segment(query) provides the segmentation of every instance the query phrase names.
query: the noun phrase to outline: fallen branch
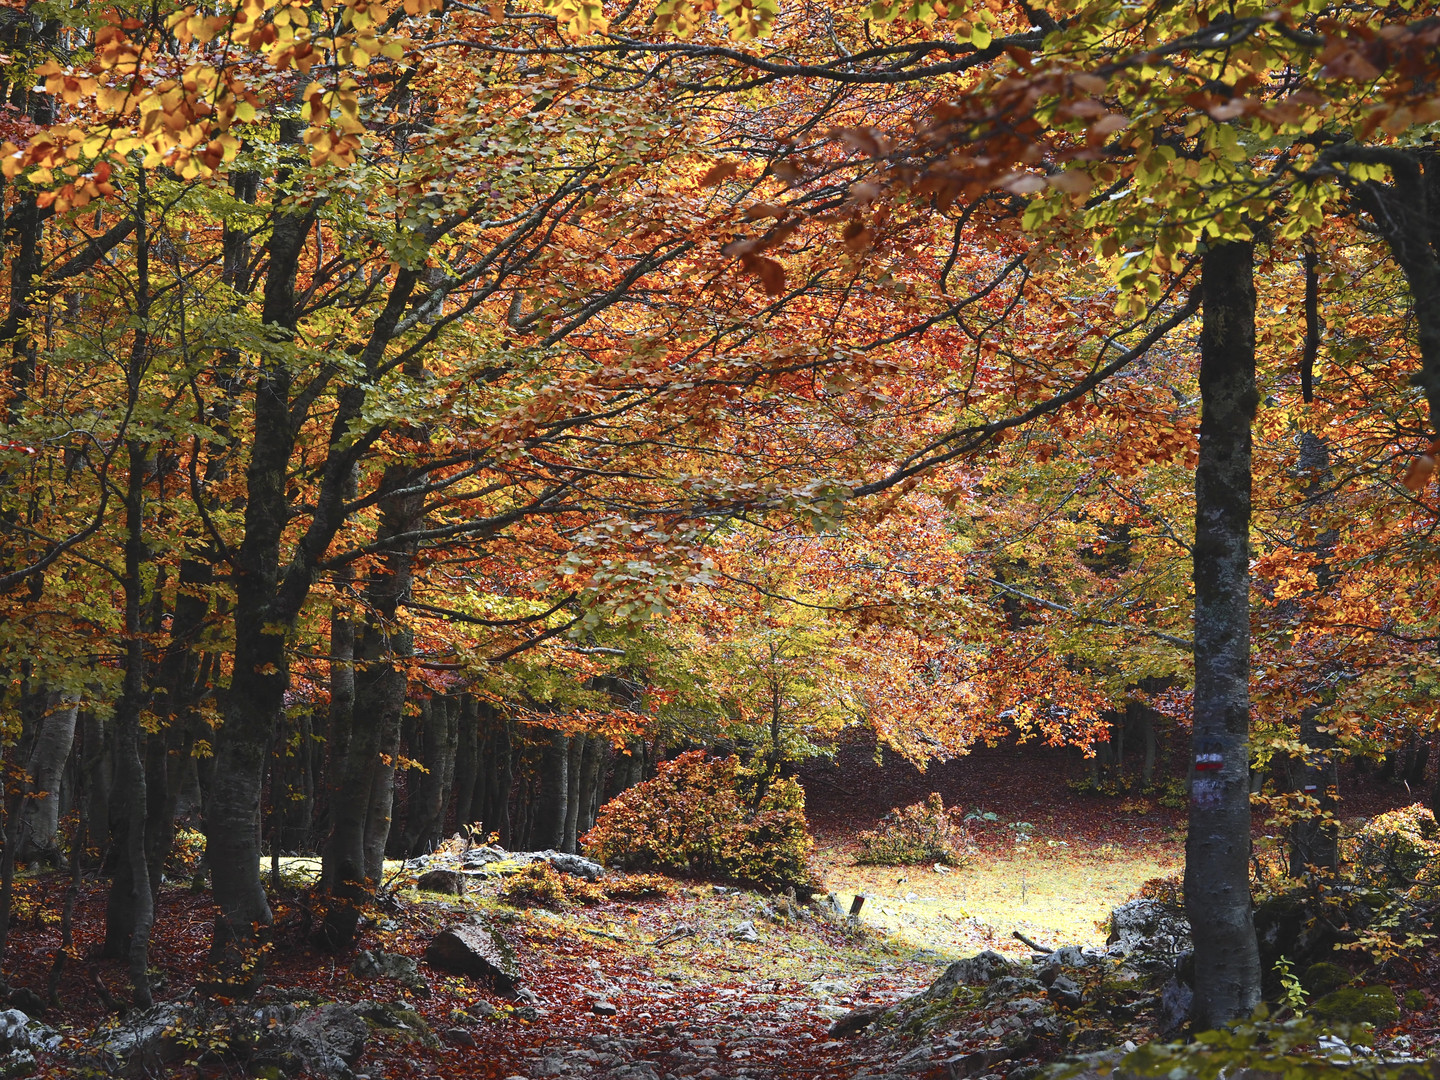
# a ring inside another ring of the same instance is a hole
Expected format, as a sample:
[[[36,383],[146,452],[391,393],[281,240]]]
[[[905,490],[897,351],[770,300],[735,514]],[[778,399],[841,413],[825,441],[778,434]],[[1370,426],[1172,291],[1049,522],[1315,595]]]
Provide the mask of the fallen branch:
[[[1054,952],[1054,949],[1040,945],[1030,939],[1017,930],[1013,930],[1011,935],[1033,950],[1040,953],[1047,954]]]

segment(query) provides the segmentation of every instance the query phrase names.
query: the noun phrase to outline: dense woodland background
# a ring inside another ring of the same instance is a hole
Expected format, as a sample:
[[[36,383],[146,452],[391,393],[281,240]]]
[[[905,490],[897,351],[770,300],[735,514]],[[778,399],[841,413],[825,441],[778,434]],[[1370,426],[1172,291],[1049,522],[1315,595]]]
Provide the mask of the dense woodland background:
[[[127,959],[133,1004],[151,1004],[150,941],[175,846],[205,837],[199,880],[213,899],[208,979],[239,994],[263,983],[281,858],[319,855],[312,941],[349,950],[393,860],[428,854],[459,829],[514,849],[578,850],[607,803],[686,750],[736,757],[751,816],[783,806],[795,766],[863,728],[880,749],[921,765],[1004,739],[1074,747],[1088,786],[1188,805],[1185,905],[1195,938],[1196,1029],[1247,1016],[1263,995],[1250,895],[1252,804],[1284,833],[1295,880],[1342,869],[1335,770],[1350,759],[1378,763],[1425,799],[1436,712],[1435,467],[1440,399],[1437,23],[1424,5],[1009,3],[550,2],[533,5],[351,0],[81,5],[9,1],[0,10],[5,248],[0,515],[0,662],[6,767],[0,954],[18,867],[62,867],[109,881],[104,952]]]

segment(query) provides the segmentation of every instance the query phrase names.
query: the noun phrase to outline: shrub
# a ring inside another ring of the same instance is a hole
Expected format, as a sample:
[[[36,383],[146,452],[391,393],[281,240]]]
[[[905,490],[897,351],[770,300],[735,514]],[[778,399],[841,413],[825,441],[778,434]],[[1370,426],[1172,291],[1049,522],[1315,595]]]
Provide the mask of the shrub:
[[[1440,854],[1440,830],[1431,811],[1419,803],[1374,817],[1354,837],[1350,853],[1356,879],[1360,883],[1385,888],[1407,888],[1423,877]]]
[[[1143,882],[1131,899],[1146,899],[1158,902],[1169,910],[1178,913],[1184,913],[1184,900],[1183,877],[1177,873],[1150,879]]]
[[[890,811],[876,830],[861,832],[858,837],[860,848],[857,863],[876,865],[912,865],[930,863],[963,865],[971,847],[967,828],[956,810],[947,810],[939,793],[931,793],[925,802]]]
[[[167,877],[176,880],[188,878],[194,875],[205,853],[206,841],[205,835],[197,830],[186,828],[176,829],[170,852],[165,860],[164,871]]]
[[[592,882],[559,872],[549,862],[537,861],[508,879],[497,895],[501,901],[519,907],[543,907],[554,911],[578,904],[587,906],[610,901],[630,901],[665,897],[672,894],[673,888],[665,878],[648,874],[625,875]]]
[[[605,898],[604,891],[596,884],[556,871],[549,862],[537,861],[529,864],[525,869],[509,878],[499,891],[499,899],[514,906],[525,907],[535,906],[556,910],[578,903],[587,905],[601,903]]]
[[[813,843],[807,831],[803,790],[794,779],[777,779],[754,800],[754,780],[743,771],[737,758],[708,759],[703,751],[691,751],[661,765],[658,776],[629,789],[602,808],[596,826],[581,839],[586,852],[609,866],[644,871],[669,871],[778,889],[789,886],[812,891],[819,885],[807,862]]]

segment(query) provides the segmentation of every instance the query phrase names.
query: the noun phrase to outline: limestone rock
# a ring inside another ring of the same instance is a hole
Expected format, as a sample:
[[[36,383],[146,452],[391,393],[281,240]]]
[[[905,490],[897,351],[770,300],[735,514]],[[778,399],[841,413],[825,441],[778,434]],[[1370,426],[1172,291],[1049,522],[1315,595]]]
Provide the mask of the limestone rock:
[[[515,990],[521,973],[513,951],[498,931],[475,915],[471,920],[451,927],[441,932],[426,949],[424,959],[432,968],[485,981],[499,992],[509,994]]]
[[[927,996],[936,997],[947,993],[959,986],[984,985],[999,977],[1010,974],[1014,966],[1009,960],[993,950],[986,950],[975,956],[963,959],[951,964],[926,992]]]
[[[465,895],[465,875],[454,870],[444,869],[431,869],[420,875],[416,882],[416,890],[448,895]]]

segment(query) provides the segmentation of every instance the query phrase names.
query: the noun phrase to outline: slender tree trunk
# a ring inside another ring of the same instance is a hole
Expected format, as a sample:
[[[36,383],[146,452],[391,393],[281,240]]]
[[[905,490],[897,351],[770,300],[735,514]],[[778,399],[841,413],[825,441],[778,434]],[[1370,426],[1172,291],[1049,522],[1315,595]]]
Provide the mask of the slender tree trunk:
[[[575,853],[582,805],[581,791],[582,787],[581,776],[586,752],[587,738],[582,735],[572,736],[567,766],[567,788],[566,811],[562,850],[569,853]]]
[[[1249,798],[1249,534],[1251,491],[1251,425],[1259,401],[1255,382],[1253,244],[1228,242],[1215,245],[1204,257],[1201,282],[1203,305],[1200,378],[1202,417],[1196,479],[1194,704],[1192,785],[1185,878],[1185,899],[1194,941],[1195,989],[1192,1022],[1196,1031],[1214,1028],[1251,1013],[1260,1000],[1261,977],[1249,884],[1251,817]]]
[[[454,760],[453,788],[456,824],[458,830],[474,822],[477,790],[483,804],[484,786],[479,784],[479,711],[477,699],[472,694],[466,693],[460,697],[457,721],[457,745]]]

